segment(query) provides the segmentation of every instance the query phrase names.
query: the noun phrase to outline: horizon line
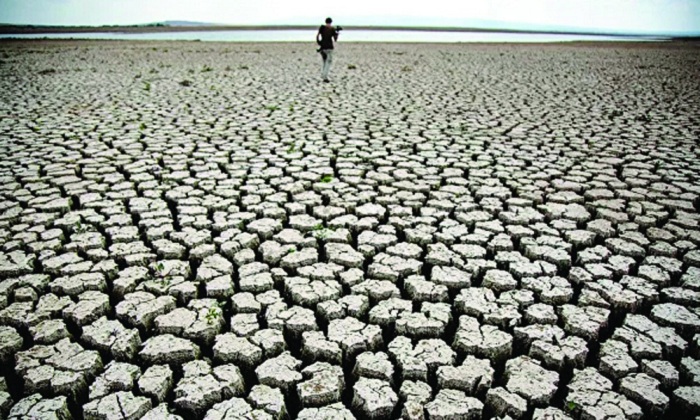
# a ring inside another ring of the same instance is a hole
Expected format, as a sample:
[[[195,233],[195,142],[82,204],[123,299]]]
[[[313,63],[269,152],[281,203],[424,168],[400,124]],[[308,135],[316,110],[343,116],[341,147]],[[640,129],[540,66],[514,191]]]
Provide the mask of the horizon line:
[[[239,30],[314,30],[318,26],[306,24],[294,24],[238,25],[172,20],[139,24],[117,25],[112,24],[98,25],[51,25],[17,24],[0,23],[0,34],[40,33],[61,33],[72,32],[79,33],[102,32],[121,32],[125,30],[138,31],[143,33],[156,32],[165,32]],[[579,28],[569,30],[561,29],[529,29],[485,27],[434,26],[380,25],[343,25],[344,29],[390,31],[388,30],[401,31],[460,32],[485,32],[580,35],[622,36],[633,37],[699,37],[700,32],[619,32],[608,30],[599,30]],[[178,22],[187,24],[175,25],[167,22]]]

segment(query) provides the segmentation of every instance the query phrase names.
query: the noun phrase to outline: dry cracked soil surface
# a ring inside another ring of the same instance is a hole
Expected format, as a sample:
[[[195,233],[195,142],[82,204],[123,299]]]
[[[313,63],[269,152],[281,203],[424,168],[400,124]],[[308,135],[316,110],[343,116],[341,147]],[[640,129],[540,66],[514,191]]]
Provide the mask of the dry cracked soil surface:
[[[700,49],[694,44],[446,45],[340,45],[330,84],[320,83],[320,61],[312,45],[54,41],[2,42],[0,52],[0,417],[15,419],[475,419],[617,419],[688,418],[700,415]]]

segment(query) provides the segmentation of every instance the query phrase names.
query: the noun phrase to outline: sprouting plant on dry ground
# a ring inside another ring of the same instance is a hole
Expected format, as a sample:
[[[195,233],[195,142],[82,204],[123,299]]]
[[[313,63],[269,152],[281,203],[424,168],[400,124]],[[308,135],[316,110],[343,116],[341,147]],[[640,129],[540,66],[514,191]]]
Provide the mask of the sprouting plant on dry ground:
[[[74,226],[73,229],[74,232],[79,234],[88,232],[93,231],[93,226],[89,224],[87,224],[83,225],[80,221],[77,221]]]
[[[158,262],[155,266],[152,267],[153,274],[150,272],[145,275],[144,281],[151,281],[157,283],[160,287],[164,288],[168,288],[170,284],[170,278],[166,272],[165,273],[165,268],[162,262]]]
[[[164,272],[165,268],[163,263],[162,262],[158,262],[154,268],[154,272],[155,271],[157,275],[162,276],[164,275]]]
[[[206,322],[210,325],[217,321],[219,317],[223,316],[223,307],[225,306],[225,302],[218,302],[213,304],[209,307],[205,316]]]
[[[170,286],[170,277],[166,274],[164,270],[163,263],[159,263],[156,267],[156,280],[162,287],[166,287]]]
[[[310,232],[314,237],[318,239],[325,240],[334,230],[331,228],[324,227],[323,224],[319,223],[313,227],[311,232]]]

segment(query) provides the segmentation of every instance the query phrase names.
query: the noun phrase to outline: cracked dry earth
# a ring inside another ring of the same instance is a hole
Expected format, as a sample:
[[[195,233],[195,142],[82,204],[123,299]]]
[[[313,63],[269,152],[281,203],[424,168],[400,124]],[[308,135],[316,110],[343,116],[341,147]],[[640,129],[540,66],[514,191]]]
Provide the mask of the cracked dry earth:
[[[692,44],[522,45],[341,45],[331,84],[319,84],[320,59],[309,45],[92,42],[5,42],[0,47],[0,417],[15,419],[474,419],[615,419],[688,418],[700,415],[700,86],[700,51]]]

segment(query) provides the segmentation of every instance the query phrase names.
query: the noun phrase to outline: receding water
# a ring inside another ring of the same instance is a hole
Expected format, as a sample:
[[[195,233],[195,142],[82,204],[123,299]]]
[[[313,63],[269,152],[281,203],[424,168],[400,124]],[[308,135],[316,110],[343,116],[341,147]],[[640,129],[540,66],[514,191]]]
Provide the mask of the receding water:
[[[471,43],[534,43],[588,41],[655,41],[661,39],[656,37],[560,34],[511,33],[503,32],[446,32],[407,30],[346,30],[341,33],[341,42],[380,42]],[[192,31],[137,33],[98,32],[88,33],[16,34],[0,34],[0,38],[39,39],[88,39],[111,40],[150,40],[254,42],[314,42],[316,31],[302,30],[229,30],[225,31]]]

